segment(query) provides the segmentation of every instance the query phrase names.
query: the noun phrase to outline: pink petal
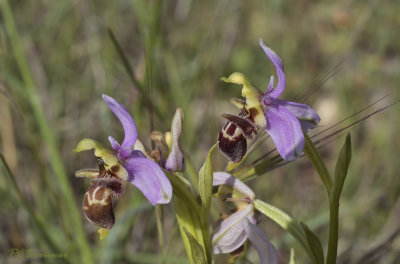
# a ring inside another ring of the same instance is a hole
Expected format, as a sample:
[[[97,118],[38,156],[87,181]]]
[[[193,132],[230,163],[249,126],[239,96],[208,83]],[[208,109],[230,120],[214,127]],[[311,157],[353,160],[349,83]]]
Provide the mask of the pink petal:
[[[166,169],[171,172],[182,171],[184,170],[184,159],[183,154],[180,148],[179,141],[181,133],[183,120],[183,113],[182,109],[178,108],[174,116],[172,123],[171,134],[172,134],[171,151],[166,161],[165,166]]]
[[[142,155],[133,155],[128,157],[124,165],[125,168],[128,172],[128,181],[139,189],[144,195],[153,205],[158,204],[164,204],[169,203],[172,197],[172,187],[169,180],[164,173],[157,163],[142,156]]]
[[[133,149],[133,146],[137,139],[137,131],[134,119],[132,117],[126,109],[125,107],[120,104],[114,99],[104,94],[103,95],[103,99],[112,112],[115,114],[120,121],[123,127],[125,134],[124,139],[120,147],[119,154],[119,158],[123,159],[131,153]],[[111,142],[114,148],[116,142],[114,139],[115,143]],[[117,149],[114,150],[118,151]]]
[[[245,218],[250,217],[252,218],[253,207],[251,205],[231,215],[227,218],[222,221],[220,225],[216,230],[212,237],[212,248],[214,254],[219,254],[228,253],[232,252],[241,246],[246,240],[247,236],[241,222]]]
[[[225,172],[214,172],[213,175],[213,186],[223,185],[227,185],[231,186],[235,189],[248,197],[253,200],[255,196],[254,192],[246,185],[241,181],[236,178],[230,174]]]
[[[284,100],[276,99],[274,102],[283,106],[291,112],[299,119],[303,129],[306,131],[316,126],[320,121],[321,120],[319,116],[314,109],[305,104],[298,103]]]
[[[273,245],[269,242],[267,238],[260,228],[253,224],[247,219],[244,219],[241,223],[243,228],[251,243],[258,253],[260,260],[260,264],[278,264],[278,256],[276,251]]]
[[[120,151],[120,146],[118,142],[111,136],[109,136],[108,139],[113,149],[118,152]]]
[[[262,39],[259,39],[260,44],[263,49],[265,53],[274,65],[277,72],[278,80],[277,86],[273,90],[271,89],[273,84],[273,78],[270,79],[270,83],[266,92],[265,97],[266,99],[271,101],[279,97],[285,89],[286,81],[283,64],[279,56],[271,49],[264,43]]]
[[[304,146],[304,137],[300,123],[298,119],[287,109],[282,105],[279,104],[274,102],[270,104],[264,112],[265,117],[267,121],[266,130],[271,137],[278,151],[284,160],[293,160],[300,156],[303,150]]]

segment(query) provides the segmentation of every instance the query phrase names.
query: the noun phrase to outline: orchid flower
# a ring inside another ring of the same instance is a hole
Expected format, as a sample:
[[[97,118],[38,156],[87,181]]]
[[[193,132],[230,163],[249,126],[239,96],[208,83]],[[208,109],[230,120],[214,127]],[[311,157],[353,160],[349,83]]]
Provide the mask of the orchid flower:
[[[157,163],[147,158],[141,151],[132,149],[137,140],[137,131],[135,121],[125,108],[111,97],[103,94],[103,99],[107,105],[120,121],[126,134],[121,145],[113,137],[109,137],[112,149],[105,148],[97,141],[90,139],[84,139],[80,141],[74,151],[77,152],[94,149],[94,154],[98,159],[98,165],[99,169],[85,169],[77,171],[75,175],[78,177],[88,177],[93,179],[88,191],[85,193],[83,205],[83,209],[88,220],[97,225],[107,230],[111,229],[114,224],[115,219],[112,204],[111,197],[118,198],[123,192],[124,186],[124,182],[127,181],[136,186],[153,205],[170,203],[172,195],[172,187],[168,179],[160,167]]]
[[[275,249],[260,229],[256,226],[258,223],[258,215],[255,210],[253,203],[255,196],[254,192],[247,186],[245,184],[228,173],[222,172],[214,172],[213,177],[213,186],[220,186],[229,188],[227,189],[220,189],[218,193],[220,195],[225,195],[224,202],[232,202],[235,206],[235,211],[228,216],[224,218],[212,236],[212,248],[214,254],[220,254],[237,252],[242,246],[247,239],[249,240],[257,251],[260,259],[260,264],[274,263],[278,263],[277,253]]]
[[[307,130],[313,127],[319,123],[320,118],[316,112],[310,107],[304,104],[277,99],[284,91],[286,84],[286,79],[283,64],[279,56],[260,39],[259,41],[262,48],[275,67],[277,72],[278,82],[274,89],[274,77],[270,76],[270,81],[265,94],[263,93],[250,82],[246,76],[241,73],[233,73],[227,78],[222,78],[224,82],[239,84],[243,85],[242,91],[242,95],[247,100],[233,99],[231,102],[241,110],[238,116],[227,114],[223,115],[228,121],[220,132],[219,139],[220,148],[224,154],[228,156],[233,162],[239,162],[243,157],[246,152],[246,138],[252,138],[257,132],[256,128],[264,128],[271,137],[280,155],[286,160],[293,160],[300,156],[303,150],[305,141],[302,129]]]

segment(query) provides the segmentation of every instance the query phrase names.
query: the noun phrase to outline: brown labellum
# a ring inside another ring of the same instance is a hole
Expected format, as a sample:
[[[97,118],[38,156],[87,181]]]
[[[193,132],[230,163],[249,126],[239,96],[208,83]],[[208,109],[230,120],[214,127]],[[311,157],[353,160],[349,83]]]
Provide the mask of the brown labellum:
[[[112,205],[111,195],[112,189],[103,184],[94,181],[85,194],[83,202],[83,208],[85,215],[89,221],[93,223],[106,229],[111,229],[113,226],[115,221],[115,217]]]
[[[229,121],[228,121],[221,130],[219,134],[218,140],[219,148],[229,159],[236,163],[240,161],[244,156],[246,152],[247,148],[247,143],[245,138],[240,128],[235,124]]]
[[[249,112],[243,107],[239,115],[224,114],[223,117],[228,120],[220,131],[218,139],[220,149],[231,161],[236,163],[241,161],[246,153],[247,149],[247,143],[246,138],[252,139],[255,134],[257,134],[257,130],[253,120],[249,118]]]
[[[103,160],[99,158],[98,161],[98,169],[84,169],[80,170],[75,173],[76,177],[88,177],[92,179],[91,185],[85,194],[83,201],[83,208],[86,218],[91,222],[106,229],[110,229],[114,226],[115,218],[112,203],[112,197],[118,198],[123,194],[125,182],[118,175],[121,169],[121,165],[115,165],[108,169],[105,168],[105,164]]]

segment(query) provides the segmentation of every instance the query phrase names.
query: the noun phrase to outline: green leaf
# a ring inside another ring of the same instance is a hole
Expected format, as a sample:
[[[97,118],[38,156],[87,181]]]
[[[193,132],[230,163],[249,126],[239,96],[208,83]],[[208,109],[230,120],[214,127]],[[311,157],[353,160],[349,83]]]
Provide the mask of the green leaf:
[[[177,221],[186,252],[191,263],[196,263],[193,255],[192,254],[193,251],[191,243],[184,230],[186,230],[192,234],[193,234],[193,237],[204,250],[204,242],[200,219],[200,207],[194,208],[194,209],[187,205],[187,203],[182,199],[178,197],[173,198]]]
[[[204,230],[203,225],[201,218],[202,214],[201,209],[196,199],[194,194],[190,190],[190,186],[182,179],[176,174],[171,173],[167,171],[164,171],[171,183],[173,188],[173,200],[178,224],[181,235],[185,248],[187,254],[192,263],[196,263],[192,255],[193,249],[190,241],[184,230],[186,229],[193,237],[204,250],[206,247],[206,240],[203,234]]]
[[[202,247],[189,231],[184,228],[185,229],[183,229],[186,235],[187,236],[191,247],[192,263],[199,264],[207,264],[206,258],[204,254],[204,251]]]
[[[265,215],[275,222],[292,235],[301,245],[304,248],[312,263],[317,264],[322,263],[318,261],[318,257],[314,254],[304,229],[300,222],[293,218],[289,215],[278,208],[275,207],[260,200],[256,199],[254,203],[255,208],[263,214]]]
[[[213,182],[212,154],[218,145],[216,143],[210,150],[202,167],[199,172],[199,182],[198,186],[200,197],[202,203],[201,214],[201,218],[202,230],[204,241],[204,246],[206,254],[207,259],[211,264],[211,242],[209,232],[209,226],[208,221],[210,212]]]
[[[313,254],[317,260],[318,263],[324,263],[324,257],[323,248],[321,242],[317,236],[311,231],[307,225],[301,222],[301,225],[306,235],[307,240],[311,250]]]
[[[202,167],[199,172],[199,192],[202,204],[202,209],[203,213],[205,213],[207,218],[208,218],[209,212],[211,205],[212,190],[213,184],[213,177],[212,158],[212,154],[215,149],[218,145],[216,143],[209,151],[205,161]]]
[[[329,195],[332,188],[332,180],[322,159],[318,151],[309,137],[307,133],[303,131],[304,136],[305,140],[304,152],[309,159],[310,160],[317,171],[319,175],[327,190],[327,191]]]
[[[345,143],[344,144],[339,155],[336,165],[334,182],[332,190],[331,195],[334,200],[339,201],[340,196],[342,191],[345,179],[346,178],[351,159],[352,152],[351,149],[351,137],[349,133],[346,137]]]

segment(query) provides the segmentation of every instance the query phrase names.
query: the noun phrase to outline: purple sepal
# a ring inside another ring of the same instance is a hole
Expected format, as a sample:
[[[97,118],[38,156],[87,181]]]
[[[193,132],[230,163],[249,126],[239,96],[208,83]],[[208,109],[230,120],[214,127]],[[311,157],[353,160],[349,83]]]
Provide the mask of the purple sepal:
[[[124,139],[122,143],[118,149],[116,139],[109,139],[115,151],[117,151],[119,158],[122,159],[126,158],[133,150],[133,146],[137,139],[137,131],[134,119],[132,117],[126,109],[125,107],[120,104],[114,99],[104,94],[103,95],[103,99],[112,112],[115,114],[120,121],[123,127],[125,135]]]
[[[172,197],[172,187],[168,179],[162,170],[157,163],[144,157],[142,157],[140,153],[134,153],[136,154],[127,158],[125,162],[124,166],[128,173],[128,181],[139,189],[144,195],[153,205],[158,204],[164,204],[169,203]]]
[[[306,121],[312,124],[317,125],[320,121],[321,120],[319,116],[314,109],[305,104],[298,103],[279,99],[276,99],[274,102],[285,107],[287,109],[293,114],[301,121]]]
[[[284,160],[293,160],[300,156],[303,150],[304,146],[304,137],[300,123],[298,119],[287,109],[283,105],[278,104],[273,101],[264,112],[265,117],[267,122],[266,129],[267,132],[271,137],[278,151]]]
[[[256,220],[253,216],[253,208],[250,204],[249,206],[239,211],[234,213],[227,218],[223,220],[212,237],[212,248],[214,254],[219,254],[228,253],[232,252],[241,246],[248,238],[246,233],[241,223],[244,219],[248,219],[255,224]]]
[[[248,238],[253,246],[256,250],[259,256],[260,264],[278,264],[278,255],[273,245],[269,242],[267,238],[260,228],[253,224],[247,219],[243,219],[241,223]]]
[[[271,101],[279,97],[285,89],[286,81],[283,64],[279,56],[263,42],[263,41],[260,37],[259,42],[260,44],[265,53],[274,65],[277,72],[278,80],[277,86],[273,89],[272,90],[274,80],[271,77],[269,85],[265,94],[264,98],[269,97],[272,99],[266,99]]]
[[[245,184],[241,181],[230,174],[226,172],[214,172],[213,175],[213,186],[224,185],[228,185],[232,187],[241,193],[245,195],[251,199],[255,199],[255,195],[253,191]]]
[[[108,139],[113,149],[118,153],[120,152],[120,148],[121,148],[118,142],[111,136],[109,136]]]

